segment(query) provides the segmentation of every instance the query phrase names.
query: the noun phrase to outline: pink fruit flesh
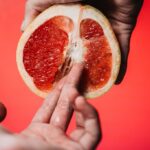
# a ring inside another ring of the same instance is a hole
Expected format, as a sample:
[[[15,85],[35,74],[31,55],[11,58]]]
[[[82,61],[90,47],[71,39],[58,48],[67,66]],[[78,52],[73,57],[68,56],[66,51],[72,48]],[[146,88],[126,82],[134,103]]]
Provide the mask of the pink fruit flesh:
[[[83,74],[84,77],[82,82],[84,86],[81,88],[85,88],[85,90],[90,89],[88,90],[93,90],[98,89],[102,87],[107,83],[109,79],[111,74],[112,62],[112,55],[111,50],[108,43],[103,31],[102,27],[95,21],[91,19],[83,19],[80,25],[80,35],[86,48],[88,49],[86,55],[85,54],[85,59],[86,65]]]
[[[38,89],[43,90],[47,90],[51,88],[58,70],[58,67],[62,64],[64,48],[68,45],[68,34],[64,31],[71,29],[66,27],[66,23],[67,25],[68,27],[72,27],[73,25],[72,20],[66,17],[58,16],[51,19],[46,22],[33,32],[31,36],[28,40],[24,48],[23,55],[23,62],[26,70],[31,77],[32,77],[35,84]],[[61,25],[59,21],[57,20],[61,20],[62,24]]]
[[[38,89],[45,91],[50,89],[55,81],[58,74],[60,73],[58,68],[64,63],[63,53],[69,41],[68,36],[68,32],[73,31],[73,23],[71,19],[67,17],[63,16],[58,16],[52,18],[43,24],[38,28],[34,31],[28,40],[24,48],[23,55],[23,61],[25,68],[28,73],[33,79],[34,83]],[[83,72],[83,81],[84,87],[83,85],[84,90],[91,89],[95,90],[104,86],[110,78],[112,65],[112,53],[106,38],[100,25],[95,21],[91,19],[85,19],[81,21],[80,28],[80,37],[82,38],[84,46],[87,50],[85,57],[86,66]]]

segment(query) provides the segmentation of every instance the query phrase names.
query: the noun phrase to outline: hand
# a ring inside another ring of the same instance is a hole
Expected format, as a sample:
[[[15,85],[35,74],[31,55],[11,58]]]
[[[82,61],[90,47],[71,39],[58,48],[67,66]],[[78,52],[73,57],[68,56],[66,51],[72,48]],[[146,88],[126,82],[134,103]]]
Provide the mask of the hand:
[[[80,0],[27,0],[25,10],[25,14],[23,22],[21,28],[22,31],[24,31],[27,26],[31,23],[34,18],[47,8],[51,6],[51,5],[63,3],[68,3],[82,1]]]
[[[94,149],[97,145],[100,139],[101,135],[100,126],[97,113],[95,109],[78,93],[77,88],[81,73],[83,68],[83,64],[76,64],[71,70],[69,74],[59,82],[53,90],[49,95],[37,112],[28,128],[18,135],[15,135],[15,145],[19,144],[20,148],[16,150],[26,150],[30,149],[37,150],[37,149],[42,150],[54,149],[54,150],[58,149],[58,150],[62,149],[67,150],[90,150]],[[73,109],[76,114],[76,129],[74,129],[70,135],[66,135],[66,130],[69,124],[72,115]],[[1,137],[0,140],[4,140]],[[0,149],[2,149],[0,143]],[[8,144],[10,142],[7,142],[7,146]]]
[[[87,3],[96,7],[100,10],[106,15],[110,22],[113,28],[120,45],[121,51],[121,56],[122,58],[120,70],[116,84],[119,84],[123,79],[126,72],[127,66],[127,62],[130,44],[130,38],[133,30],[136,24],[137,19],[138,15],[143,3],[143,0],[98,0],[87,0]]]
[[[127,66],[128,52],[129,54],[130,39],[132,32],[136,24],[138,14],[141,8],[143,1],[144,0],[86,0],[86,3],[92,5],[102,11],[108,18],[110,22],[111,23],[120,45],[121,51],[121,56],[122,58],[120,70],[116,84],[119,84],[123,79],[126,72]],[[51,5],[55,3],[61,3],[76,2],[81,0],[56,0],[58,1],[50,0],[28,0],[26,4],[25,17],[24,21],[22,25],[22,32],[26,28],[29,23],[41,12]]]

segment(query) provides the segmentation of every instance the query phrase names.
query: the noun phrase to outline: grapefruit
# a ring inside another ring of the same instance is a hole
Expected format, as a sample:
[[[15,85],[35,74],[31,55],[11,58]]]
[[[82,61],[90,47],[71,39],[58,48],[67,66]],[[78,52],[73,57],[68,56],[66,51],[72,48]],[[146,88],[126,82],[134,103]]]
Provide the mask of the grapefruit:
[[[89,98],[93,98],[101,95],[105,93],[114,83],[117,77],[119,71],[120,63],[120,51],[119,46],[110,24],[105,16],[98,10],[93,7],[88,5],[74,4],[62,4],[52,6],[39,15],[27,28],[25,32],[22,35],[18,44],[17,53],[17,63],[19,71],[23,79],[29,88],[37,95],[42,97],[46,97],[48,93],[52,90],[55,84],[64,76],[68,73],[73,63],[83,61],[85,62],[85,67],[83,73],[81,84],[81,88],[85,97]]]

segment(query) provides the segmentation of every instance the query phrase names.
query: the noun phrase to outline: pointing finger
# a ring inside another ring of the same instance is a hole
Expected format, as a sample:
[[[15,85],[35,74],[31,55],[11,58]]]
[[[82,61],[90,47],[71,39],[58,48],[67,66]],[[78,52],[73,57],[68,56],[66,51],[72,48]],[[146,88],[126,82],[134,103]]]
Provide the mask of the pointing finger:
[[[53,114],[51,118],[50,123],[60,128],[65,131],[67,129],[70,119],[72,115],[72,104],[76,98],[79,94],[77,90],[77,85],[80,79],[84,65],[81,63],[76,63],[78,64],[74,64],[69,74],[67,75],[66,80],[64,85],[58,102]]]
[[[59,98],[63,85],[66,79],[67,78],[63,78],[50,93],[43,103],[42,105],[37,112],[34,117],[32,121],[33,122],[35,122],[48,123],[53,112],[55,108]]]
[[[24,20],[21,27],[21,31],[24,31],[28,25],[32,22],[33,19],[37,16],[43,11],[52,5],[62,3],[64,3],[77,2],[81,0],[28,0],[26,3],[25,11]]]

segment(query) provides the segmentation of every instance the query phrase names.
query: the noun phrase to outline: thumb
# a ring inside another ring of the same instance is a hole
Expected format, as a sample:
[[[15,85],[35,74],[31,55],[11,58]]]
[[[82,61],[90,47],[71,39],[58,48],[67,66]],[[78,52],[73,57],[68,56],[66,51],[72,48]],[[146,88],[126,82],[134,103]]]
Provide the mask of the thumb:
[[[21,26],[21,31],[24,31],[29,24],[31,23],[34,18],[47,8],[51,6],[52,5],[57,4],[68,3],[72,3],[82,1],[80,0],[47,0],[41,1],[43,0],[28,0],[26,3],[25,11],[25,15],[24,20]]]
[[[36,10],[33,5],[30,1],[27,1],[26,3],[25,10],[25,14],[24,19],[21,26],[21,30],[22,32],[25,31],[25,30],[27,27],[33,20],[36,16],[40,14],[40,11]]]
[[[25,19],[23,21],[21,27],[21,31],[24,32],[27,27],[32,21],[39,13],[38,11],[37,13],[37,11],[33,9],[32,11],[27,14]]]

